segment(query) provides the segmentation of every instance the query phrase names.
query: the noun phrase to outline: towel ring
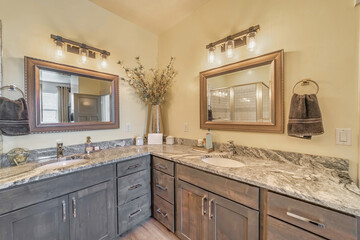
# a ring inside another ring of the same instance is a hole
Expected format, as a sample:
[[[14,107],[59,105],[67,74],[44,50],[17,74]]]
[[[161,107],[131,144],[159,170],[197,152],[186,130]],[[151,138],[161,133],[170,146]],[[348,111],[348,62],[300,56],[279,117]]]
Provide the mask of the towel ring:
[[[319,86],[314,80],[308,79],[303,79],[299,81],[294,85],[293,90],[293,94],[295,94],[295,89],[298,84],[301,84],[302,86],[309,85],[311,83],[313,83],[317,88],[315,95],[316,94],[319,92]]]
[[[7,89],[11,91],[17,91],[21,93],[23,97],[24,98],[25,98],[25,94],[24,93],[20,88],[16,87],[17,86],[12,84],[10,85],[4,86],[0,88],[0,90]]]

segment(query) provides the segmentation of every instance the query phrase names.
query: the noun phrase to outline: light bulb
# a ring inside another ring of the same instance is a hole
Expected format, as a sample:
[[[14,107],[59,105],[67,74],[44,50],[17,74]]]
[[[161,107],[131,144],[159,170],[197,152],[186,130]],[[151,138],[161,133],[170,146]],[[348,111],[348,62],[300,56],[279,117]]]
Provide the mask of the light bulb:
[[[247,36],[247,49],[250,51],[254,51],[256,46],[256,43],[255,38],[256,32],[250,32]]]
[[[107,63],[106,58],[107,58],[106,54],[102,54],[102,58],[101,65],[104,69],[105,68],[107,67]]]
[[[217,48],[213,47],[211,47],[209,48],[208,57],[208,62],[210,63],[214,63],[215,57],[215,49]]]
[[[226,43],[226,54],[228,58],[229,58],[233,57],[234,41],[232,40],[228,40]]]
[[[82,63],[86,63],[87,61],[87,50],[84,48],[82,48],[81,51],[81,59]]]
[[[64,53],[63,46],[64,45],[63,42],[59,41],[55,41],[56,47],[56,56],[60,58],[64,57]]]

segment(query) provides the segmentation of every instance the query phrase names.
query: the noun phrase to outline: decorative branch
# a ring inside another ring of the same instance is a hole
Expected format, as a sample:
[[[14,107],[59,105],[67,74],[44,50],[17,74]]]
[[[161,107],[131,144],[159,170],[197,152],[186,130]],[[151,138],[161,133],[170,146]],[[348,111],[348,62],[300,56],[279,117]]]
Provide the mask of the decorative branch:
[[[122,61],[118,61],[118,63],[124,70],[126,74],[127,78],[119,78],[127,83],[132,87],[139,96],[142,101],[148,104],[154,105],[158,105],[165,102],[165,98],[166,94],[173,83],[174,78],[177,74],[177,72],[174,68],[174,64],[175,58],[171,57],[169,64],[167,65],[165,69],[151,69],[147,72],[145,72],[144,66],[141,64],[140,57],[135,58],[137,65],[138,66],[132,69],[124,66]]]

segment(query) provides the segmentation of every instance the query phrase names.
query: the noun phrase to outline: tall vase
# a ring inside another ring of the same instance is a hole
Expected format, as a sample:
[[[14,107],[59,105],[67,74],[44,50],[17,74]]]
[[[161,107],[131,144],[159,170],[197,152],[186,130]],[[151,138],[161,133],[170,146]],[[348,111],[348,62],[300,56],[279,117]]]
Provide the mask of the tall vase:
[[[161,113],[161,109],[160,105],[148,105],[148,110],[147,127],[146,136],[149,132],[152,133],[162,133],[163,131],[163,125]]]

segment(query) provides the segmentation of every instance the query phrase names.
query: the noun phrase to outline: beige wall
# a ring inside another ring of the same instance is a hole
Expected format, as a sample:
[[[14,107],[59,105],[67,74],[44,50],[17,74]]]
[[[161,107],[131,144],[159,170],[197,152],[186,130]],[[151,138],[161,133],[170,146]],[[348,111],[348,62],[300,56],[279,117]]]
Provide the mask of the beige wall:
[[[134,66],[134,57],[141,56],[145,65],[149,67],[156,66],[158,48],[157,36],[109,12],[86,0],[15,0],[0,0],[0,15],[3,25],[3,58],[4,84],[15,84],[24,90],[24,73],[23,60],[24,56],[28,56],[42,59],[110,73],[123,76],[123,72],[116,62],[121,59]],[[65,145],[74,144],[85,142],[85,137],[90,135],[93,141],[99,141],[131,137],[145,133],[146,117],[146,109],[130,87],[121,81],[120,86],[120,129],[112,130],[105,130],[71,133],[34,134],[18,137],[4,137],[4,153],[15,147],[26,147],[32,149],[47,147],[54,147],[57,139],[61,138]],[[105,70],[99,67],[100,60],[89,59],[87,64],[80,64],[78,55],[68,53],[64,59],[56,59],[54,53],[54,45],[50,38],[50,34],[56,34],[103,49],[110,51],[111,55],[108,59],[108,66]],[[132,123],[131,132],[125,132],[125,123]]]
[[[192,15],[168,31],[159,36],[159,65],[165,64],[171,55],[176,57],[175,67],[179,72],[176,82],[172,89],[165,109],[169,133],[176,136],[190,138],[203,138],[206,131],[199,128],[199,72],[213,67],[281,49],[285,49],[284,80],[285,106],[285,114],[286,124],[293,85],[302,78],[310,78],[318,82],[320,86],[320,91],[318,95],[323,116],[325,134],[314,138],[310,141],[289,137],[285,134],[276,134],[254,133],[223,131],[214,131],[214,141],[224,142],[230,139],[234,140],[236,144],[282,150],[346,158],[350,160],[350,174],[353,179],[357,179],[358,163],[358,132],[359,128],[358,101],[357,53],[354,49],[358,43],[356,33],[356,11],[352,0],[305,0],[301,1],[289,0],[274,0],[270,1],[252,0],[212,0],[206,4]],[[256,53],[249,53],[245,47],[236,50],[236,57],[230,61],[223,58],[221,62],[212,65],[207,63],[207,52],[204,45],[260,23],[261,29],[257,36],[258,47]],[[352,146],[345,146],[335,145],[335,128],[352,128]],[[184,122],[189,123],[189,132],[184,132]]]

